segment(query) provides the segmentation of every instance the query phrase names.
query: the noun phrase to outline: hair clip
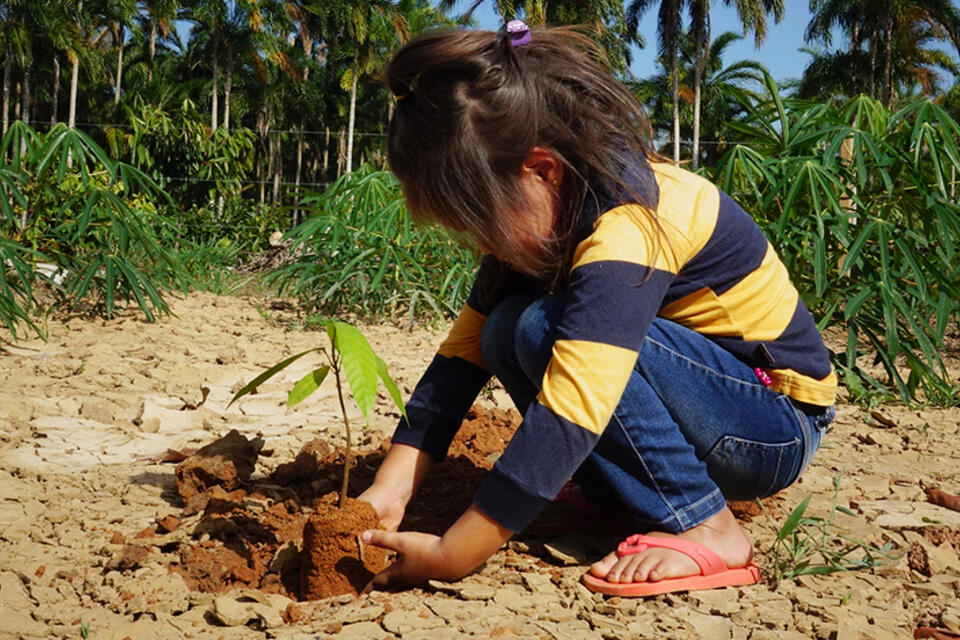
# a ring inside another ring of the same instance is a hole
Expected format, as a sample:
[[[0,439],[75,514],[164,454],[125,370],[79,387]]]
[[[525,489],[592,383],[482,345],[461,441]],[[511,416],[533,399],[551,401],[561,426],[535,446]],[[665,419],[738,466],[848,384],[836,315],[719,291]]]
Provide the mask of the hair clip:
[[[531,42],[531,34],[530,29],[522,20],[510,20],[505,27],[512,47],[517,47],[525,45]]]

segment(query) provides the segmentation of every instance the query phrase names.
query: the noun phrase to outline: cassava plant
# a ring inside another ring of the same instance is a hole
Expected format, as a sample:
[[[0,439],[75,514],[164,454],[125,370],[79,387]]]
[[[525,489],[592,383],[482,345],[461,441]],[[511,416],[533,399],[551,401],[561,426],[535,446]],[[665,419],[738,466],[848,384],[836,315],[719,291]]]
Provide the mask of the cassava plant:
[[[406,416],[403,400],[399,389],[389,374],[386,363],[376,355],[368,341],[361,331],[352,325],[337,320],[330,320],[324,323],[330,346],[315,347],[289,357],[270,367],[238,391],[229,404],[252,392],[259,386],[302,357],[312,352],[321,352],[328,363],[309,372],[295,384],[288,394],[287,407],[293,407],[315,392],[331,370],[333,371],[346,439],[343,479],[339,496],[339,506],[343,506],[346,500],[352,455],[352,434],[343,393],[343,378],[345,377],[353,398],[363,414],[368,426],[375,401],[379,378],[402,415]]]
[[[780,254],[803,298],[823,330],[834,325],[846,331],[846,352],[833,354],[836,367],[853,396],[861,399],[895,386],[904,401],[918,400],[949,405],[955,404],[960,388],[947,369],[942,357],[944,332],[960,318],[960,208],[956,195],[960,173],[960,126],[943,109],[927,99],[914,99],[895,112],[870,97],[860,96],[839,105],[782,98],[774,81],[766,76],[767,98],[742,97],[749,116],[746,122],[733,124],[744,142],[733,147],[710,173],[712,178],[739,201],[757,219]],[[887,374],[888,384],[870,375],[861,356],[872,356]]]

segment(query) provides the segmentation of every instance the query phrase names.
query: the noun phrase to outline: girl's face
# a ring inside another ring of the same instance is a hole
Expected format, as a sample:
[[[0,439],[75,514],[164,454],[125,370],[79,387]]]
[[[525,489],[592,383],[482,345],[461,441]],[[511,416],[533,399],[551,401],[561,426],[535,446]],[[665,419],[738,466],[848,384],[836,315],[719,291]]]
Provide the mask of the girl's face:
[[[519,187],[524,196],[525,203],[514,211],[510,233],[514,235],[523,250],[532,254],[541,254],[553,239],[556,219],[560,204],[559,187],[563,172],[563,166],[551,150],[535,146],[524,161],[519,178]],[[486,253],[490,253],[519,271],[525,272],[523,265],[526,261],[513,256],[500,255],[497,247],[480,247]]]

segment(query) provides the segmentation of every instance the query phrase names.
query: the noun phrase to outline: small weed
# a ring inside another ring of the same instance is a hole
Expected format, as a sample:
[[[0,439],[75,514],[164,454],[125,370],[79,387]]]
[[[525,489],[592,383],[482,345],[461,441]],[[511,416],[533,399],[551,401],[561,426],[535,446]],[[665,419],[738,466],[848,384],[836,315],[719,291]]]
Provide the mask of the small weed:
[[[802,575],[824,575],[840,571],[853,571],[873,568],[900,556],[891,554],[892,545],[888,543],[878,547],[843,534],[838,531],[834,521],[837,512],[856,517],[854,512],[838,504],[840,479],[838,475],[834,479],[834,498],[828,517],[824,518],[804,515],[812,496],[807,496],[793,511],[779,528],[766,511],[764,513],[776,533],[776,539],[770,551],[773,561],[774,583],[784,580],[792,580]]]
[[[81,637],[85,639],[89,638],[90,634],[90,623],[88,622],[80,625],[80,631]]]

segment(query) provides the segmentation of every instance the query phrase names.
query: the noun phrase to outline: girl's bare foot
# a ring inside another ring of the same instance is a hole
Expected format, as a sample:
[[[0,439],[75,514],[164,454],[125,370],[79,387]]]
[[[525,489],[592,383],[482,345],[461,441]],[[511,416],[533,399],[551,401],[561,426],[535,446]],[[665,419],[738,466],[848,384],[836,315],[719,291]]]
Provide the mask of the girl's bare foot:
[[[619,558],[614,551],[591,566],[590,573],[609,582],[627,583],[655,581],[701,574],[698,565],[689,557],[679,552],[661,548],[650,548],[644,551]],[[697,543],[713,551],[731,568],[744,567],[752,558],[752,544],[728,508],[724,507],[722,511],[692,529],[676,535],[664,533],[652,532],[650,536],[674,537]]]

